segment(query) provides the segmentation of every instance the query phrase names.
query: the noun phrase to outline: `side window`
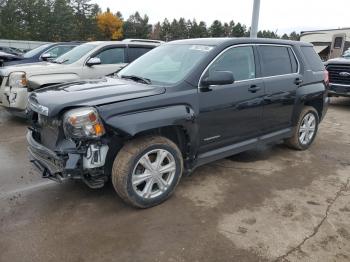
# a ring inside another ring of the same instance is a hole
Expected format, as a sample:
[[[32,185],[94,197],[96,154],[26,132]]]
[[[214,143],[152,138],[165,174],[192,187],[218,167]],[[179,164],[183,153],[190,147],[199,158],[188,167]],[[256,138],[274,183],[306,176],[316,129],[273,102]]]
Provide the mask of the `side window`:
[[[101,64],[115,64],[124,63],[125,61],[125,48],[121,48],[120,47],[116,48],[113,48],[107,49],[101,52],[94,57],[100,58],[101,62]]]
[[[304,56],[307,63],[311,69],[311,70],[315,72],[324,70],[324,66],[319,56],[315,51],[313,47],[309,46],[302,46],[301,49],[302,53]]]
[[[334,42],[334,46],[332,46],[336,49],[340,49],[342,47],[343,41],[343,37],[335,37]]]
[[[152,48],[133,47],[129,47],[131,48],[128,48],[128,61],[129,63],[135,60],[146,53],[150,51]]]
[[[288,74],[295,73],[295,64],[297,62],[292,60],[295,59],[294,54],[291,60],[291,53],[288,47],[276,46],[267,46],[269,45],[263,46],[263,45],[258,47],[261,54],[261,58],[262,70],[264,77],[272,76]],[[294,62],[294,67],[293,65]]]
[[[232,71],[235,81],[251,79],[255,78],[256,73],[255,71],[255,67],[254,54],[253,47],[249,46],[245,46],[241,47],[235,47],[228,50],[221,55],[209,68],[209,73],[215,71]]]
[[[298,63],[296,59],[295,55],[291,49],[292,48],[288,48],[289,56],[291,61],[292,71],[293,73],[297,73],[298,71]]]
[[[64,54],[74,48],[76,46],[63,45],[65,46],[60,46],[57,53],[57,56],[60,56]]]

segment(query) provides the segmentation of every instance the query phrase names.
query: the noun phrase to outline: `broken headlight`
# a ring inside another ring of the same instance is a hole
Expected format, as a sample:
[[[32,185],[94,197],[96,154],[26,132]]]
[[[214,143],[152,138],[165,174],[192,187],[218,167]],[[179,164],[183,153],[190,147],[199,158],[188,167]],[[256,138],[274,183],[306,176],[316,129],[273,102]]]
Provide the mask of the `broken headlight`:
[[[105,129],[96,109],[91,107],[86,107],[82,108],[74,109],[68,111],[64,114],[63,121],[63,126],[66,137],[71,138],[85,139],[92,138],[96,138],[100,137],[105,134]]]

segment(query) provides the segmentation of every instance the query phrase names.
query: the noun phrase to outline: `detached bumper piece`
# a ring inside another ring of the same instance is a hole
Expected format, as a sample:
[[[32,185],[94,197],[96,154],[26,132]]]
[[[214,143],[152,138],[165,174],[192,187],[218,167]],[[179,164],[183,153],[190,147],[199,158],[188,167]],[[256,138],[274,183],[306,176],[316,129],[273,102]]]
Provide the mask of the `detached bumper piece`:
[[[64,158],[58,157],[56,153],[38,143],[33,137],[31,130],[27,134],[27,140],[29,145],[28,150],[30,156],[30,160],[33,164],[42,174],[43,178],[48,178],[57,182],[61,182],[65,178],[63,174],[64,170],[65,162]]]
[[[60,183],[65,179],[71,178],[74,179],[80,179],[91,188],[102,188],[107,180],[103,167],[97,168],[84,168],[83,163],[83,159],[85,160],[86,153],[78,152],[72,152],[71,147],[69,152],[58,154],[50,149],[37,142],[33,136],[33,132],[28,130],[27,137],[28,145],[28,150],[30,157],[30,161],[40,172],[43,178],[47,178]]]

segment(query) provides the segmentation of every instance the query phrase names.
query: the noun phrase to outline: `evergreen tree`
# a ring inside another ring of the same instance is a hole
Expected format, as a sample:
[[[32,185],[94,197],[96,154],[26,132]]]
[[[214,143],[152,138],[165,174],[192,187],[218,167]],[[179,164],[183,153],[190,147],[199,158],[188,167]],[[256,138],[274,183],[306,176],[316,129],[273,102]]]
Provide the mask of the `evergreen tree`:
[[[222,24],[219,20],[215,20],[212,24],[209,29],[210,33],[210,36],[213,37],[221,37],[225,36],[225,30]]]
[[[136,14],[130,15],[130,17],[124,23],[123,29],[125,38],[139,38],[144,39],[149,38],[149,36],[152,30],[152,26],[148,23],[149,19],[147,15],[144,15],[142,18],[138,11],[134,13]]]
[[[160,39],[164,41],[170,41],[171,39],[171,26],[169,20],[166,18],[165,18],[161,26],[160,35]]]

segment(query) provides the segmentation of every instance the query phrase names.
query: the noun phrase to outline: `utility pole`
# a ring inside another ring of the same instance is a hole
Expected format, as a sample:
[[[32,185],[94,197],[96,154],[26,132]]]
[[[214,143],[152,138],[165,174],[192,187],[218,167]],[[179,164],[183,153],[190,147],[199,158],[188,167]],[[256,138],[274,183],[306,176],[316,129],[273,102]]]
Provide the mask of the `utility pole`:
[[[257,38],[258,28],[259,19],[260,7],[260,0],[254,0],[253,10],[252,15],[252,19],[250,35],[251,38]]]

